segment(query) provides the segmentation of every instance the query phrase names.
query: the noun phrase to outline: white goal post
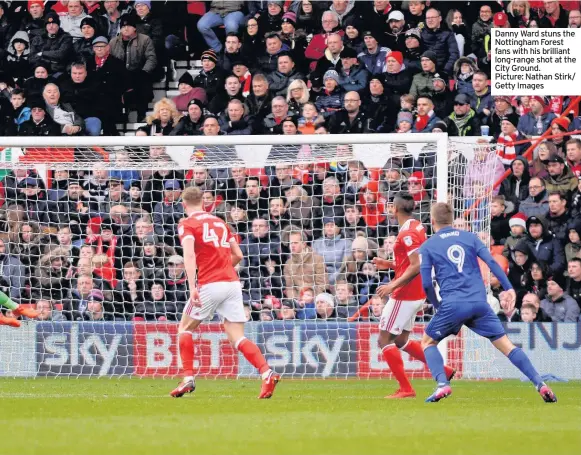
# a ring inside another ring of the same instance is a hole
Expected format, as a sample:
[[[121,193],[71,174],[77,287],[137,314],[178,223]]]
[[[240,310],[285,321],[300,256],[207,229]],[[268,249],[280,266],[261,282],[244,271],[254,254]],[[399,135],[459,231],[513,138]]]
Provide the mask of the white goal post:
[[[453,203],[457,222],[488,240],[490,229],[489,201],[497,175],[495,146],[439,133],[353,135],[130,137],[0,137],[2,164],[0,234],[12,276],[0,271],[0,287],[22,304],[36,306],[42,313],[42,321],[25,321],[19,330],[0,326],[0,376],[139,376],[169,377],[181,374],[176,340],[177,324],[188,295],[176,225],[183,214],[179,200],[180,191],[190,184],[203,188],[205,210],[219,215],[237,232],[245,257],[239,269],[248,319],[245,335],[256,342],[276,370],[292,377],[390,377],[377,346],[377,322],[382,303],[373,295],[378,285],[391,279],[389,272],[375,270],[371,260],[374,256],[391,257],[397,226],[392,210],[393,196],[407,189],[416,199],[416,216],[429,228],[429,208],[434,201]],[[243,377],[255,374],[250,365],[229,346],[218,318],[203,324],[196,336],[196,373],[209,377]],[[459,378],[494,378],[490,347],[476,343],[464,333],[441,344],[446,360],[459,369]],[[288,246],[289,232],[303,232],[305,249],[320,267],[295,263]],[[407,371],[415,378],[429,378],[427,369],[404,354]],[[418,316],[414,336],[419,337],[433,310],[427,306]]]

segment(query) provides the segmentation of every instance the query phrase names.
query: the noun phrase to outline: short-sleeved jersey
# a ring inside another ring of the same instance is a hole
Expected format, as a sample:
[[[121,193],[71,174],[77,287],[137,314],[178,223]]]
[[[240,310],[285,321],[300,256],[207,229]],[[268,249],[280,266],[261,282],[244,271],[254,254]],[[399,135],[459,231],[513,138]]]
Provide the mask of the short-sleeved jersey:
[[[394,245],[395,269],[395,279],[399,278],[410,265],[409,257],[412,253],[417,252],[420,247],[426,240],[427,236],[422,223],[414,219],[408,219],[401,227]],[[395,290],[392,295],[393,299],[397,300],[414,301],[426,298],[422,285],[421,277],[419,274],[407,284]]]
[[[478,261],[478,257],[488,250],[475,234],[465,231],[447,227],[435,234],[420,247],[421,270],[431,272],[434,268],[436,280],[440,288],[439,292],[443,302],[461,303],[486,302],[487,296]]]
[[[183,245],[184,239],[193,238],[196,257],[198,285],[220,282],[230,282],[240,280],[232,264],[230,241],[236,238],[227,225],[222,219],[205,212],[195,212],[187,218],[180,221],[178,228],[179,238]]]

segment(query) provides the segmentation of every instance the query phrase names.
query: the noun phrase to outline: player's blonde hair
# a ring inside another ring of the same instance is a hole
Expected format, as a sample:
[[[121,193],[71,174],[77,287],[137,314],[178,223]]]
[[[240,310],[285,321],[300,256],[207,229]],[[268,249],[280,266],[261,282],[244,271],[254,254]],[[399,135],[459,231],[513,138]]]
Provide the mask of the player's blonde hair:
[[[189,186],[182,192],[181,196],[183,203],[187,206],[198,206],[202,204],[203,195],[203,191],[199,188],[195,186]]]
[[[448,226],[453,224],[454,216],[453,210],[451,205],[447,203],[435,203],[431,209],[431,217],[434,223],[441,227]]]

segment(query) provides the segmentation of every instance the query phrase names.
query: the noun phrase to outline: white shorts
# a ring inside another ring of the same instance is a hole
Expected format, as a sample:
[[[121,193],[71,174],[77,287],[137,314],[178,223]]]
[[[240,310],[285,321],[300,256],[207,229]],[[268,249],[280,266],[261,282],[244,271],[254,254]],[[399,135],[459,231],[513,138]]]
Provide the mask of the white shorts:
[[[384,308],[381,317],[379,325],[380,330],[389,332],[394,335],[398,335],[402,333],[402,331],[412,331],[414,324],[416,315],[420,310],[425,302],[425,299],[412,301],[395,300],[390,298]]]
[[[190,301],[186,306],[183,313],[196,320],[205,320],[211,318],[216,311],[223,319],[232,322],[246,322],[246,318],[243,307],[242,287],[240,282],[237,281],[233,282],[221,282],[211,283],[201,286],[199,291],[201,307],[196,307]]]

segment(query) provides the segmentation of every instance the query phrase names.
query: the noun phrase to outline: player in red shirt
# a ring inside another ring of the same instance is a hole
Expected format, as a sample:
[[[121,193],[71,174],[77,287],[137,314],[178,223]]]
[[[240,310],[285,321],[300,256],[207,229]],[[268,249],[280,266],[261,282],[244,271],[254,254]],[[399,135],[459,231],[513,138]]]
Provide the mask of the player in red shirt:
[[[258,347],[244,336],[244,324],[246,320],[243,305],[241,284],[234,268],[243,258],[242,252],[227,224],[222,219],[203,211],[202,192],[198,187],[189,187],[182,194],[182,203],[188,218],[180,220],[178,232],[183,249],[185,264],[190,292],[190,299],[184,310],[179,327],[179,348],[185,376],[177,388],[169,394],[174,397],[180,397],[195,390],[194,370],[193,366],[194,346],[192,334],[202,321],[210,317],[216,312],[224,319],[224,328],[230,342],[262,374],[262,386],[259,398],[271,398],[276,385],[280,380],[280,376],[272,371]]]
[[[395,269],[395,278],[387,284],[378,287],[377,293],[381,298],[390,298],[385,306],[379,323],[380,333],[378,343],[384,357],[399,384],[399,389],[393,394],[385,398],[414,398],[416,394],[404,370],[404,365],[400,350],[404,350],[412,357],[426,363],[424,353],[420,342],[415,340],[409,340],[409,335],[413,328],[416,315],[425,302],[426,298],[419,273],[420,269],[420,259],[417,251],[421,245],[427,238],[425,230],[421,222],[411,217],[416,203],[410,193],[402,192],[397,195],[394,200],[395,211],[400,229],[394,247],[394,262],[378,258],[372,260],[379,269]],[[453,377],[455,371],[451,367],[445,366],[448,379]]]

